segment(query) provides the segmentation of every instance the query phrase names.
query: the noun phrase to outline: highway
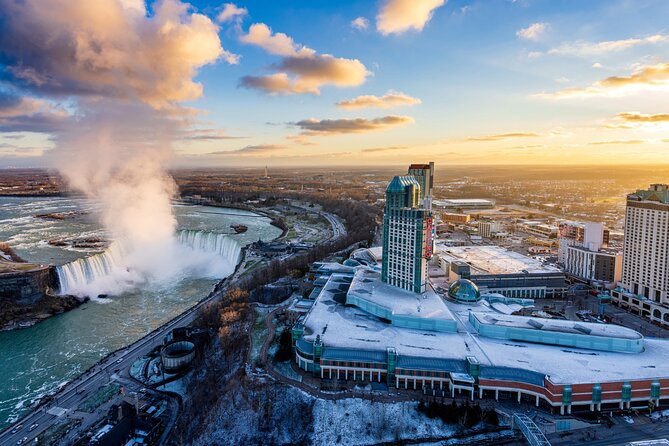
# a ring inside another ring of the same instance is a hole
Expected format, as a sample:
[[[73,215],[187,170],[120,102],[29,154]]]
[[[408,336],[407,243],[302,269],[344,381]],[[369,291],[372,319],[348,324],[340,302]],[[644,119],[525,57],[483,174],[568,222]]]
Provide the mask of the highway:
[[[55,424],[70,417],[75,418],[83,418],[82,425],[78,430],[83,430],[101,417],[100,413],[87,414],[76,410],[79,405],[92,395],[101,387],[113,382],[117,382],[124,386],[127,391],[136,391],[144,386],[128,378],[127,372],[133,363],[162,343],[163,339],[172,329],[189,325],[196,318],[198,310],[211,301],[219,298],[227,287],[224,287],[188,310],[126,347],[111,354],[74,380],[68,383],[55,393],[49,402],[37,407],[0,433],[0,446],[16,445],[19,440],[26,438],[28,443]],[[320,213],[331,224],[333,233],[330,241],[343,236],[347,233],[344,225],[335,215],[325,212]],[[18,425],[23,426],[15,434],[11,431]],[[29,427],[34,424],[38,424],[37,428],[29,432]]]

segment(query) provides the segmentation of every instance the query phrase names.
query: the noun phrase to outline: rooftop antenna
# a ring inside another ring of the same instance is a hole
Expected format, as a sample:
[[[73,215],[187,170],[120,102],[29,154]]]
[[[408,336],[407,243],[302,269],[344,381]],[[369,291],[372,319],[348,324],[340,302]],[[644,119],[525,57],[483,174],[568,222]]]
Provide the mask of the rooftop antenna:
[[[264,178],[267,178],[265,179],[269,178],[268,173],[268,168],[269,167],[265,166],[264,171]]]

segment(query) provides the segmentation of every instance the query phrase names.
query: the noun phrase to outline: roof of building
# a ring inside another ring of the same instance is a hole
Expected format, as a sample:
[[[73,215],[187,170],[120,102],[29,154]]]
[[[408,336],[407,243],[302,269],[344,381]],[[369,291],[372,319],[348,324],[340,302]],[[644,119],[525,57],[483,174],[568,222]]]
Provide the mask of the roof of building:
[[[440,319],[453,320],[453,317],[442,299],[431,289],[421,294],[399,288],[382,282],[381,275],[378,271],[362,268],[357,270],[350,287],[351,292],[367,301],[386,308],[394,315],[403,315],[421,319]]]
[[[407,175],[405,176],[395,176],[387,186],[386,192],[396,193],[405,191],[407,187],[412,185],[420,190],[420,185],[415,177],[411,175]]]
[[[477,285],[467,279],[458,279],[452,283],[449,287],[448,293],[449,297],[459,302],[475,302],[481,299],[481,294]]]
[[[665,185],[651,185],[651,188],[647,190],[638,190],[634,193],[628,195],[627,198],[628,200],[647,201],[652,201],[659,202],[665,204],[669,204],[669,187]],[[655,190],[652,190],[654,186]]]
[[[493,314],[496,318],[509,317],[493,313],[486,301],[466,305],[449,302],[444,303],[457,323],[458,331],[454,333],[429,331],[396,327],[358,308],[338,303],[335,297],[341,290],[335,274],[318,297],[304,322],[304,338],[307,342],[300,340],[299,347],[309,354],[311,344],[319,334],[324,345],[324,354],[333,349],[336,355],[359,350],[363,358],[380,358],[390,346],[397,351],[397,366],[407,368],[434,368],[456,372],[465,372],[465,357],[474,356],[481,363],[481,377],[501,379],[520,379],[542,385],[544,374],[555,384],[618,382],[628,380],[651,379],[669,376],[669,341],[650,338],[644,340],[644,351],[640,353],[626,353],[590,350],[563,346],[536,344],[506,339],[494,339],[480,336],[468,320],[469,311]],[[621,330],[624,337],[627,329],[610,325],[602,325],[601,329],[614,335]],[[538,319],[545,324],[557,321]],[[591,324],[580,324],[590,328]]]
[[[434,200],[433,204],[440,206],[448,206],[457,205],[461,206],[465,205],[494,205],[494,201],[487,199],[467,198],[469,199],[446,199]]]
[[[560,269],[554,266],[548,265],[525,255],[496,246],[451,246],[437,245],[437,254],[449,260],[458,260],[463,261],[470,265],[472,275],[501,274],[514,274],[526,272],[530,274],[553,273],[561,273]]]
[[[643,339],[642,335],[634,330],[620,326],[611,324],[587,323],[569,320],[549,319],[501,314],[496,314],[477,312],[472,312],[471,315],[483,324],[540,331],[544,332],[565,333],[612,338],[621,339]]]
[[[409,170],[414,170],[427,169],[431,168],[429,164],[412,164],[409,166]]]

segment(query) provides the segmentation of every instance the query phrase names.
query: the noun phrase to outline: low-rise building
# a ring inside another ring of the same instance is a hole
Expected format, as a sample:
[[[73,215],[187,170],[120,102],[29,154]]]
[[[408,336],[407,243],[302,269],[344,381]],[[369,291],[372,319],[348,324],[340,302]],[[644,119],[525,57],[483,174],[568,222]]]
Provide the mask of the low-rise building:
[[[566,290],[566,276],[560,269],[523,255],[497,246],[451,246],[437,245],[437,254],[440,266],[449,276],[450,282],[462,278],[470,279],[480,287],[482,293],[489,292],[499,293],[508,297],[529,298],[562,297]]]

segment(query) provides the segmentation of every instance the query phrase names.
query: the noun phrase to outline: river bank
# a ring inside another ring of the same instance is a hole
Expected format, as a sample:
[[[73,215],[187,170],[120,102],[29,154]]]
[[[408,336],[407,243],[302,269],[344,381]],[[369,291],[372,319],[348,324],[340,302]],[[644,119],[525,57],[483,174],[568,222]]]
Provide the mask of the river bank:
[[[13,301],[6,299],[0,300],[0,305],[3,309],[0,312],[0,331],[5,331],[29,328],[53,316],[72,310],[89,301],[89,298],[78,298],[74,296],[57,296],[46,294],[33,305],[21,305]]]

